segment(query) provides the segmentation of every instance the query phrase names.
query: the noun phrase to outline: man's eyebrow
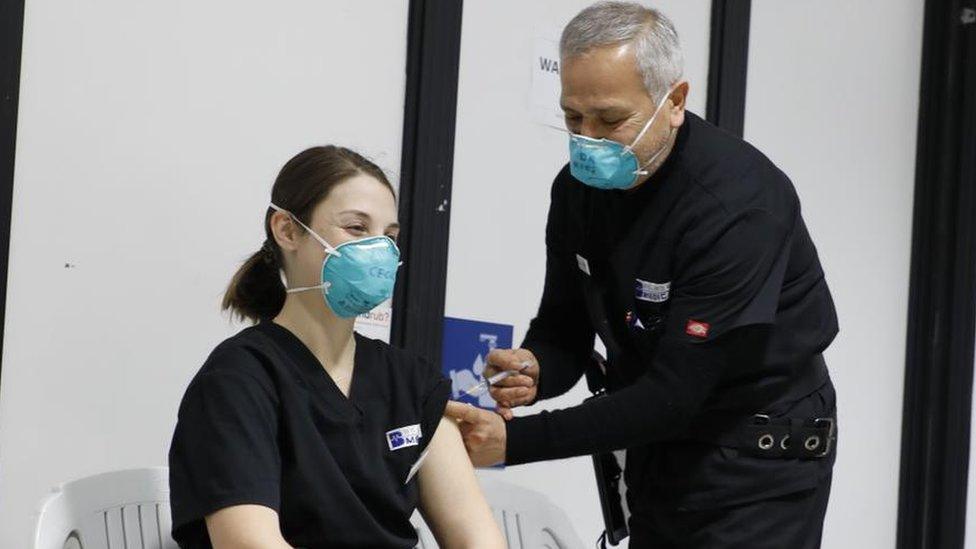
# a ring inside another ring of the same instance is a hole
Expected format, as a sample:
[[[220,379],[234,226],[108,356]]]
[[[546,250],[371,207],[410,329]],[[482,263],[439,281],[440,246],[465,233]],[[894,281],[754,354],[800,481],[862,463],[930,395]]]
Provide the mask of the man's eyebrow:
[[[633,109],[624,105],[616,104],[608,104],[594,107],[593,109],[595,112],[602,113],[614,111],[625,111],[629,112]],[[577,110],[564,105],[560,105],[563,111],[580,112]]]

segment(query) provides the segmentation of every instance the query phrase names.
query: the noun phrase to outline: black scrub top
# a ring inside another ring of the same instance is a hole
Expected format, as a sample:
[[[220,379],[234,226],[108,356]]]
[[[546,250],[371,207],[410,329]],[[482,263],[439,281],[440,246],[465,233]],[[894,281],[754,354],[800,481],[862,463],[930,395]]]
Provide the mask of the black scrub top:
[[[835,310],[813,242],[802,219],[798,197],[789,178],[753,146],[688,112],[667,160],[649,180],[632,191],[595,190],[573,178],[567,165],[555,178],[546,232],[547,254],[546,280],[541,305],[523,343],[541,361],[539,399],[564,393],[578,381],[590,359],[596,332],[607,345],[610,365],[607,382],[612,395],[569,409],[519,418],[508,423],[507,463],[515,464],[627,447],[626,479],[633,506],[644,496],[669,499],[682,508],[709,508],[815,487],[830,471],[833,460],[763,459],[742,456],[734,449],[703,442],[692,434],[694,425],[716,417],[747,418],[756,413],[810,417],[833,414],[834,396],[828,373],[819,357],[838,333]]]
[[[347,399],[306,346],[286,328],[269,321],[243,330],[217,346],[189,385],[181,404],[169,455],[173,536],[182,548],[211,547],[203,517],[225,507],[241,504],[257,504],[277,510],[283,537],[295,547],[415,547],[418,538],[408,519],[419,503],[416,475],[406,484],[409,471],[422,455],[438,425],[450,393],[450,385],[437,369],[384,343],[357,335],[353,378]]]

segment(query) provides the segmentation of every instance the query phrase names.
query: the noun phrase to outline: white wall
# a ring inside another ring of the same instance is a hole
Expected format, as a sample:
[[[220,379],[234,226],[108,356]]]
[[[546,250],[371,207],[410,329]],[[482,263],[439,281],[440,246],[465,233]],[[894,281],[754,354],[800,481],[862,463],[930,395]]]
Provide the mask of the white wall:
[[[27,2],[26,13],[0,407],[0,547],[27,547],[35,506],[48,490],[61,481],[112,469],[164,464],[177,406],[185,386],[216,343],[239,329],[217,312],[221,293],[238,264],[264,241],[261,223],[276,171],[293,154],[310,145],[337,142],[368,153],[396,179],[402,129],[407,3],[376,0],[250,2],[110,2]]]
[[[568,159],[566,134],[539,125],[538,92],[532,86],[539,38],[557,40],[563,25],[590,1],[551,0],[527,2],[519,0],[468,0],[464,6],[459,83],[446,308],[445,315],[515,325],[515,343],[520,343],[540,301],[544,272],[544,231],[551,181]],[[483,471],[482,476],[497,477],[543,492],[565,509],[587,547],[603,529],[591,460],[587,457],[508,468],[505,472]],[[706,95],[710,4],[709,0],[663,0],[650,3],[673,19],[684,47],[691,109],[703,115]],[[528,410],[572,406],[588,395],[583,383],[565,396]],[[553,123],[560,124],[558,98],[552,97]]]
[[[826,356],[838,392],[840,432],[839,450],[823,546],[831,548],[895,547],[905,346],[923,3],[915,0],[827,0],[816,2],[797,0],[754,0],[752,7],[745,137],[760,148],[792,178],[800,194],[807,223],[818,248],[837,307],[842,332]]]

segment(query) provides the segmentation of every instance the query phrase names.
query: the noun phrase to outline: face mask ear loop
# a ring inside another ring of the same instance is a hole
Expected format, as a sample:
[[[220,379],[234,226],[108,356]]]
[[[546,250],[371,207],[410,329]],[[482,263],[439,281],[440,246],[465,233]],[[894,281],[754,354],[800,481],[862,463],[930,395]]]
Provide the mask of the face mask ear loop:
[[[294,293],[312,290],[318,290],[323,289],[328,290],[329,286],[330,288],[330,283],[324,283],[319,285],[307,287],[302,287],[287,289],[285,293]]]
[[[632,143],[632,144],[625,147],[624,150],[625,152],[632,151],[634,146],[638,143],[650,128],[658,112],[655,112],[650,119],[646,123],[641,131]]]
[[[328,254],[340,257],[343,255],[337,249],[333,247],[314,231],[303,223],[295,216],[290,212],[271,203],[270,207],[275,210],[287,214],[295,222],[303,228],[321,244],[322,244]]]
[[[637,136],[631,144],[624,148],[625,151],[632,151],[634,146],[638,143],[650,128],[653,122],[675,89],[671,87],[661,100],[657,106],[654,112],[639,134]]]
[[[646,175],[649,173],[644,169],[650,165],[665,151],[667,147],[667,143],[665,143],[658,152],[653,155],[644,165],[640,167],[638,171],[634,172],[637,175]],[[668,139],[669,141],[674,132],[674,128],[673,127],[669,133]]]

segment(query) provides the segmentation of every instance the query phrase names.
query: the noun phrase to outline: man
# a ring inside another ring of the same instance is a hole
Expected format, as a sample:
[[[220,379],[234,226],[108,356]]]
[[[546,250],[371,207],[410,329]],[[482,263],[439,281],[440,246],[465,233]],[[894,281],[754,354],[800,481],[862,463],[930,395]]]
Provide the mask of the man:
[[[789,179],[755,148],[684,110],[690,86],[682,78],[682,58],[674,28],[664,15],[633,3],[606,2],[583,9],[565,28],[561,39],[561,101],[570,135],[571,162],[554,179],[547,229],[547,267],[542,302],[521,349],[493,351],[486,374],[530,365],[492,389],[499,415],[452,402],[447,412],[460,422],[468,450],[476,465],[516,464],[627,449],[625,479],[630,510],[631,547],[699,547],[798,548],[819,547],[834,458],[835,396],[821,355],[838,332],[835,311],[815,249],[800,214],[799,200]],[[514,418],[511,408],[563,394],[585,373],[609,394],[569,409]],[[605,369],[596,368],[592,355],[595,333],[604,342],[609,356]]]

